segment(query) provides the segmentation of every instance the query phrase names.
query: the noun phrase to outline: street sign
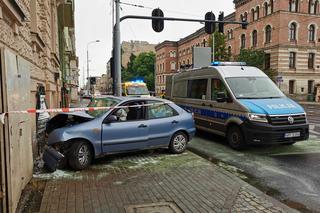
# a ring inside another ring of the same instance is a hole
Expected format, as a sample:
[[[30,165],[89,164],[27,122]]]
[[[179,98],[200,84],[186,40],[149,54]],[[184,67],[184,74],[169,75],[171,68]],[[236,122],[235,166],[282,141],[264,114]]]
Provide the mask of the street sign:
[[[283,82],[283,77],[281,76],[277,76],[276,78],[276,82],[281,83]]]

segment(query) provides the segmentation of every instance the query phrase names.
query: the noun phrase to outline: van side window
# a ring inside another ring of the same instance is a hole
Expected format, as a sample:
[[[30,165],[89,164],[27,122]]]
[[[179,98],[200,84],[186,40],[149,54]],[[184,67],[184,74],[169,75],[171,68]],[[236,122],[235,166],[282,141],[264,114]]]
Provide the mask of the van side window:
[[[185,98],[187,97],[187,86],[188,82],[185,80],[181,81],[179,81],[175,82],[173,90],[174,91],[173,94],[174,97]]]
[[[188,83],[188,98],[197,99],[205,99],[207,94],[207,84],[208,80],[206,79],[198,79],[194,80],[189,80]]]
[[[212,100],[216,101],[217,97],[217,94],[220,92],[225,92],[226,96],[227,95],[227,91],[225,86],[223,82],[219,79],[212,79],[211,88],[211,100]]]

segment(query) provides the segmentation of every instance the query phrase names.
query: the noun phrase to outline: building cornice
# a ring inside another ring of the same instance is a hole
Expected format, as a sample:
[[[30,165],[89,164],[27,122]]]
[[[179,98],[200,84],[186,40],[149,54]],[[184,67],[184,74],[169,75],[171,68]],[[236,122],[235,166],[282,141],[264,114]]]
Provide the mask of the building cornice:
[[[178,43],[174,41],[169,41],[167,40],[155,46],[155,50],[157,51],[165,47],[177,47],[178,45]]]

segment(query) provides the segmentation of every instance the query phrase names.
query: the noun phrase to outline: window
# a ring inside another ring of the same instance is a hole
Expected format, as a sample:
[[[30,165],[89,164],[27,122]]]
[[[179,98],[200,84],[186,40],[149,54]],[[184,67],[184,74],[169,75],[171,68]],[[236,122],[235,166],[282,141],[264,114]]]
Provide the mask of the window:
[[[175,70],[176,68],[176,62],[171,62],[171,70]]]
[[[186,98],[187,96],[187,89],[188,81],[184,80],[182,81],[180,81],[174,82],[173,92],[173,96],[175,97]]]
[[[308,68],[310,69],[314,69],[315,54],[313,53],[309,53],[308,58]]]
[[[266,17],[269,13],[268,12],[268,4],[266,1],[264,4],[264,14]]]
[[[233,37],[233,30],[231,28],[230,32],[231,36],[231,40]]]
[[[170,51],[170,57],[174,57],[175,59],[176,55],[176,52],[174,51]]]
[[[314,92],[314,82],[316,81],[312,80],[308,80],[308,94],[313,94]]]
[[[118,99],[110,98],[100,98],[98,99],[94,99],[89,103],[88,107],[113,107],[117,105],[120,101]],[[106,109],[106,110],[88,111],[87,113],[92,116],[94,117],[98,117],[102,115],[106,112],[110,110],[111,109]]]
[[[241,44],[240,48],[245,48],[246,42],[246,38],[245,34],[242,34],[241,37]]]
[[[296,68],[296,53],[294,52],[290,52],[289,61],[289,68],[293,69]]]
[[[317,0],[309,0],[309,14],[317,14],[318,10],[319,1]]]
[[[252,45],[253,47],[257,47],[257,32],[255,29],[252,33]]]
[[[251,20],[253,21],[257,20],[254,18],[256,18],[255,11],[254,9],[251,9]]]
[[[272,30],[270,25],[267,25],[265,29],[265,33],[266,43],[270,43],[271,42],[272,34]]]
[[[269,70],[271,66],[271,54],[265,54],[265,70]]]
[[[144,107],[132,107],[134,106],[138,105],[142,105],[145,103],[143,102],[133,102],[123,105],[126,106],[131,106],[131,107],[123,108],[117,110],[112,113],[112,114],[116,116],[118,121],[121,122],[128,121],[132,121],[141,120],[145,119],[144,110],[145,112]]]
[[[309,42],[314,42],[315,40],[315,26],[314,25],[310,25],[309,30]]]
[[[270,0],[270,5],[269,3],[270,9],[270,14],[272,14],[274,10],[274,5],[273,0]]]
[[[199,99],[206,99],[207,85],[207,79],[199,79],[195,80],[189,80],[188,83],[188,98]]]
[[[290,26],[290,40],[292,41],[296,41],[296,36],[297,28],[297,24],[295,23],[291,23]]]
[[[300,0],[289,0],[289,11],[292,12],[298,12],[298,1]]]
[[[248,15],[248,14],[249,13],[245,12],[243,17],[245,22],[246,20],[247,22]]]
[[[165,118],[175,116],[179,114],[172,108],[169,105],[165,104],[161,104],[161,102],[157,101],[149,101],[148,104],[156,104],[152,106],[149,106],[147,111],[148,119],[154,119]]]
[[[256,20],[258,20],[260,16],[260,9],[258,5],[256,8]]]
[[[225,86],[221,80],[219,79],[212,79],[211,88],[211,100],[212,100],[216,101],[218,93],[221,92],[225,92],[223,93],[227,94],[227,91]]]
[[[241,13],[240,17],[240,21],[241,21],[245,20],[243,19],[243,15]]]
[[[230,45],[228,48],[228,55],[231,56],[232,52],[232,47]]]
[[[295,88],[295,80],[290,80],[289,83],[289,94],[294,94]]]

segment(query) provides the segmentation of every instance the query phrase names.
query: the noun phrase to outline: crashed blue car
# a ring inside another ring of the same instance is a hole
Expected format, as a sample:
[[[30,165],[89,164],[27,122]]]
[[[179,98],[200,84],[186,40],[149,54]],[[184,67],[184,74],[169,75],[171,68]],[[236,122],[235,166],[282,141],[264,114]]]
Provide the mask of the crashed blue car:
[[[65,156],[65,160],[73,170],[81,170],[89,166],[93,159],[101,157],[110,154],[163,147],[167,147],[172,153],[178,154],[184,152],[188,143],[195,134],[195,128],[193,115],[168,100],[154,98],[122,97],[107,96],[101,98],[93,99],[88,107],[111,107],[110,109],[84,112],[61,113],[52,118],[47,125],[48,141],[48,145],[61,153]]]

